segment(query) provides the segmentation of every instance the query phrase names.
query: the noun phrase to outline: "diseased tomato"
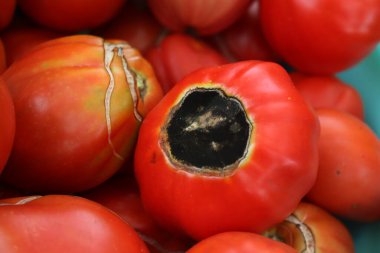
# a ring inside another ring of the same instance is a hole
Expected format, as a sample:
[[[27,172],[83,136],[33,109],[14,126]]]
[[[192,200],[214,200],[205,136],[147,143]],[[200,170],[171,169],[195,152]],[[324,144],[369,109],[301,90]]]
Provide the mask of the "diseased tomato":
[[[116,15],[120,8],[125,4],[126,0],[56,0],[52,1],[38,0],[17,0],[19,6],[23,13],[24,13],[38,23],[44,26],[61,31],[72,32],[77,32],[86,29],[92,29],[109,21]]]
[[[147,253],[149,252],[144,243],[133,229],[119,217],[104,207],[92,201],[79,197],[64,195],[48,195],[46,196],[31,196],[0,200],[0,221],[2,225],[0,229],[1,238],[0,243],[0,252],[15,253],[33,252],[76,253],[90,252],[95,253]]]
[[[174,33],[166,36],[157,47],[154,48],[147,52],[146,57],[153,66],[154,69],[165,93],[169,91],[172,87],[186,75],[201,68],[221,65],[226,63],[229,61],[215,50],[200,40],[183,33]]]
[[[263,31],[268,41],[281,57],[293,67],[302,72],[316,74],[332,74],[347,69],[360,61],[374,50],[380,39],[380,0],[308,0],[260,0],[260,14]]]
[[[13,146],[15,131],[15,114],[13,101],[9,92],[2,78],[0,78],[0,135],[0,174],[3,170],[5,165],[6,164]]]
[[[240,17],[252,0],[209,0],[205,1],[201,0],[148,0],[149,7],[158,20],[165,26],[171,30],[177,32],[184,31],[185,29],[190,27],[194,29],[199,33],[203,35],[213,34],[222,30],[230,25]]]
[[[377,181],[380,177],[380,143],[374,132],[362,121],[350,114],[335,110],[329,109],[319,109],[317,112],[321,126],[321,134],[319,144],[319,165],[318,176],[315,184],[307,195],[308,199],[314,203],[335,214],[349,219],[361,221],[372,221],[380,219],[380,188]]]
[[[2,30],[8,26],[12,20],[13,18],[16,6],[16,0],[1,0],[0,3],[0,11],[1,9],[0,18],[0,30]]]
[[[364,118],[364,113],[363,102],[360,93],[352,86],[342,81],[335,76],[309,75],[293,72],[290,75],[297,88],[306,100],[315,108],[324,108],[341,110],[352,114],[363,120]]]
[[[245,232],[224,232],[210,237],[203,240],[199,242],[185,253],[230,253],[234,252],[245,253],[253,253],[257,252],[264,253],[296,253],[297,251],[289,246],[285,244],[265,237],[257,234]]]
[[[318,206],[305,202],[301,202],[295,211],[281,223],[264,233],[265,236],[278,240],[289,245],[297,250],[297,252],[315,252],[354,253],[354,243],[351,234],[344,224],[332,215]]]
[[[135,152],[135,174],[140,188],[142,201],[148,213],[165,228],[189,235],[193,238],[199,240],[220,232],[235,230],[261,232],[286,218],[296,207],[301,199],[309,190],[315,181],[318,161],[317,144],[319,133],[319,125],[316,117],[294,86],[285,70],[277,64],[267,62],[248,61],[201,69],[188,75],[169,91],[161,101],[147,116],[142,123]]]
[[[87,35],[75,35],[49,41],[38,46],[25,56],[14,63],[3,75],[14,101],[17,125],[14,146],[9,161],[1,178],[9,184],[24,190],[49,193],[70,193],[86,190],[103,182],[114,174],[131,155],[137,136],[137,132],[141,121],[147,113],[162,97],[162,92],[149,63],[140,55],[138,51],[122,41],[105,41],[99,37]]]

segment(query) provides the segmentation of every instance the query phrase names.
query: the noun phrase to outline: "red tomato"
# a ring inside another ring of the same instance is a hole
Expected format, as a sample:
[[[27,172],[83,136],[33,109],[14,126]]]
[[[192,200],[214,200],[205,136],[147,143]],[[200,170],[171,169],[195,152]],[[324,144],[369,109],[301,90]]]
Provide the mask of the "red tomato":
[[[380,219],[380,187],[378,186],[380,175],[380,143],[374,132],[362,121],[350,114],[335,110],[321,109],[317,111],[321,126],[321,134],[319,144],[319,155],[320,157],[317,181],[307,196],[309,200],[331,212],[349,219],[364,221],[371,221]]]
[[[45,26],[62,31],[71,32],[76,32],[81,30],[94,28],[105,23],[113,18],[124,4],[126,0],[56,0],[52,1],[40,0],[18,0],[18,4],[24,13],[38,23]]]
[[[0,3],[0,8],[1,12],[0,17],[0,30],[1,30],[8,26],[12,20],[14,15],[14,13],[16,6],[16,0],[1,0]]]
[[[2,225],[0,228],[0,233],[3,237],[0,241],[0,252],[15,253],[33,252],[76,253],[90,252],[93,253],[126,253],[147,253],[149,252],[144,243],[133,229],[116,215],[104,207],[94,202],[79,197],[60,195],[48,195],[43,197],[39,196],[24,197],[2,200],[0,202],[0,221]]]
[[[4,45],[1,38],[0,39],[0,74],[5,71],[5,70],[7,66],[6,56],[6,52],[4,46]]]
[[[65,35],[48,29],[27,23],[23,23],[19,24],[13,24],[5,30],[2,34],[2,38],[6,52],[7,65],[9,66],[16,60],[20,58],[34,47],[46,41],[60,37]]]
[[[147,113],[162,97],[162,92],[149,63],[133,48],[121,41],[105,41],[98,37],[86,35],[76,35],[49,41],[38,46],[7,69],[3,76],[14,99],[17,125],[14,147],[2,178],[12,186],[35,192],[74,192],[81,191],[94,187],[112,176],[128,158],[132,152],[141,120]]]
[[[0,77],[0,137],[0,175],[3,170],[5,165],[6,164],[13,146],[15,131],[15,114],[13,101],[7,87],[2,79]]]
[[[334,76],[305,75],[298,73],[291,73],[290,75],[297,88],[306,100],[315,108],[327,108],[341,110],[352,114],[363,120],[364,118],[364,113],[363,102],[360,94],[354,87],[347,84]]]
[[[261,9],[260,14],[264,33],[269,42],[285,61],[298,70],[306,73],[323,74],[332,74],[347,69],[360,61],[372,51],[380,40],[380,0],[313,0],[309,1],[301,0],[260,0]]]
[[[205,1],[201,0],[148,0],[149,6],[156,17],[163,25],[174,31],[183,31],[190,26],[202,35],[211,34],[221,31],[238,19],[249,5],[252,0],[209,0]]]
[[[187,238],[177,238],[176,235],[171,234],[158,226],[146,212],[141,201],[137,183],[132,177],[118,176],[120,177],[115,177],[101,185],[82,195],[83,196],[89,199],[97,202],[110,209],[116,213],[135,229],[150,249],[151,253],[155,252],[160,253],[160,252],[183,251],[189,248],[193,242]]]
[[[208,67],[220,65],[227,63],[227,60],[215,50],[203,42],[186,34],[179,33],[175,33],[167,36],[162,40],[159,46],[150,50],[146,55],[146,57],[151,63],[163,88],[164,92],[168,92],[172,87],[186,75],[194,71],[203,67]]]
[[[127,6],[119,13],[117,17],[107,24],[99,33],[99,35],[107,39],[118,39],[126,41],[139,50],[143,54],[147,52],[151,48],[154,46],[163,30],[163,28],[157,20],[153,16],[148,9],[139,8],[131,4],[127,4]]]
[[[263,253],[296,253],[297,251],[285,244],[265,237],[257,234],[245,232],[225,232],[210,237],[203,240],[199,242],[189,250],[185,252],[188,253],[245,253],[254,253],[258,252]]]
[[[292,214],[284,221],[266,232],[265,235],[271,238],[275,238],[280,241],[289,245],[297,250],[297,252],[319,252],[350,253],[354,253],[354,243],[351,234],[342,222],[329,213],[317,206],[303,201]]]
[[[247,61],[202,69],[190,74],[177,84],[145,118],[140,129],[135,155],[135,173],[140,188],[142,201],[148,213],[167,229],[187,234],[198,240],[217,233],[234,230],[255,232],[262,231],[287,217],[296,207],[301,199],[309,190],[315,181],[317,170],[317,144],[319,133],[319,126],[316,117],[294,86],[285,70],[275,63],[252,61]]]

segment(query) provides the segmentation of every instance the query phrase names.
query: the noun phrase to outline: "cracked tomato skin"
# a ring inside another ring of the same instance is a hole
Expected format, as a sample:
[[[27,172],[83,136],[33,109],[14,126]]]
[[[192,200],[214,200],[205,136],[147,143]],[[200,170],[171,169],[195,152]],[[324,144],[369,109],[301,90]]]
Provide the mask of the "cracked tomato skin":
[[[380,39],[380,0],[314,0],[310,1],[298,0],[260,0],[260,16],[264,34],[275,51],[288,63],[297,70],[311,74],[332,74],[347,69],[362,60],[374,50]]]
[[[33,192],[74,192],[86,190],[99,184],[113,175],[130,156],[135,142],[140,121],[147,113],[162,97],[162,92],[150,65],[135,49],[120,41],[111,44],[98,37],[86,35],[77,35],[60,38],[41,44],[13,64],[3,75],[14,101],[17,123],[14,147],[2,179],[13,186]],[[109,46],[120,45],[124,48],[115,49],[113,56]],[[126,76],[128,73],[135,77],[128,81]]]
[[[170,90],[157,106],[146,117],[140,129],[135,155],[135,174],[140,188],[142,201],[147,210],[158,223],[167,229],[186,234],[197,240],[202,239],[217,233],[234,230],[260,232],[281,221],[295,209],[301,199],[309,190],[315,181],[318,161],[317,150],[317,142],[319,134],[319,125],[315,115],[295,88],[285,70],[275,63],[251,61],[237,63],[207,68],[191,73]],[[161,131],[173,108],[189,90],[198,88],[207,89],[221,89],[228,95],[240,100],[248,117],[255,128],[248,139],[248,147],[246,155],[228,176],[212,176],[201,173],[191,173],[174,164],[163,149]]]
[[[144,243],[133,229],[118,216],[101,205],[89,200],[80,197],[65,195],[47,195],[45,196],[33,196],[4,199],[0,200],[0,221],[2,225],[0,229],[1,238],[0,241],[0,252],[14,253],[35,252],[49,252],[62,253],[66,252],[77,253],[87,252],[100,253],[108,252],[111,253],[120,253],[124,252],[133,253],[149,253]]]
[[[185,253],[231,253],[235,252],[244,253],[253,253],[257,252],[264,253],[296,253],[297,251],[289,246],[285,244],[265,237],[257,234],[245,232],[224,232],[210,237],[203,240],[199,242],[187,251]]]
[[[194,29],[199,33],[203,35],[207,35],[216,33],[224,29],[238,19],[249,5],[252,0],[210,0],[206,1],[200,0],[148,0],[149,7],[158,20],[166,27],[173,31],[183,31],[187,28],[190,27]]]

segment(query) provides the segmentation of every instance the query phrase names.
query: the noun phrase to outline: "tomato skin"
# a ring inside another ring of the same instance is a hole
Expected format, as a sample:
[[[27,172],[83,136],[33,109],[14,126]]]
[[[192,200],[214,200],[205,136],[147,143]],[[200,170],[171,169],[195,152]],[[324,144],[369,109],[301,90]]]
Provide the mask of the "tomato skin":
[[[297,251],[289,246],[285,244],[262,236],[257,234],[245,232],[224,232],[210,237],[203,240],[199,242],[186,252],[187,253],[232,253],[236,252],[243,253],[253,253],[257,252],[264,253],[296,253]]]
[[[117,253],[126,252],[147,253],[149,252],[142,240],[138,237],[137,233],[126,223],[122,221],[119,217],[104,207],[92,201],[87,200],[83,198],[65,195],[48,195],[44,196],[31,196],[0,200],[0,220],[2,224],[0,231],[2,238],[0,241],[0,251],[10,253],[37,252],[70,252],[74,253],[85,252],[103,252]]]
[[[18,4],[24,13],[38,23],[44,26],[61,31],[70,32],[77,32],[86,29],[94,28],[105,23],[115,16],[120,8],[124,5],[125,0],[83,0],[79,1],[75,0],[57,0],[53,1],[35,0],[18,0]]]
[[[363,120],[364,118],[364,113],[363,102],[360,94],[354,87],[347,84],[334,76],[327,76],[309,75],[293,72],[290,75],[297,88],[306,100],[315,108],[330,108],[344,111],[352,114]]]
[[[298,70],[302,72],[316,74],[332,74],[347,69],[360,61],[374,49],[380,38],[380,0],[367,0],[361,1],[351,0],[347,1],[343,0],[315,0],[311,1],[295,0],[260,0],[261,7],[260,14],[264,33],[269,42],[285,61]]]
[[[183,33],[174,33],[166,36],[157,47],[150,50],[146,55],[147,60],[151,62],[164,91],[167,92],[179,81],[186,75],[203,67],[208,67],[220,65],[227,63],[229,61],[211,47],[199,40]]]
[[[380,143],[374,132],[362,121],[350,114],[335,110],[319,109],[317,112],[321,126],[321,134],[319,144],[319,151],[320,157],[318,175],[316,182],[307,196],[310,201],[337,215],[350,219],[360,221],[372,221],[380,219],[380,189],[378,186],[378,178],[380,178]]]
[[[280,238],[280,241],[294,248],[299,252],[307,252],[306,248],[313,252],[328,253],[326,252],[343,253],[354,253],[354,243],[350,232],[344,224],[334,216],[323,209],[313,204],[305,202],[301,202],[291,216],[281,223],[277,225],[265,235],[273,235],[277,238]],[[302,231],[301,226],[311,233],[311,239],[306,231]]]
[[[114,58],[109,68],[114,78],[112,95],[107,101],[107,91],[112,85],[110,75],[107,71],[105,60],[105,41],[99,37],[87,35],[75,35],[48,41],[36,47],[24,57],[13,64],[3,75],[14,101],[17,125],[14,146],[7,167],[2,176],[3,180],[15,187],[32,192],[65,193],[84,191],[101,183],[113,175],[130,156],[135,143],[140,120],[137,115],[143,118],[147,113],[162,97],[162,92],[150,65],[135,49],[122,44],[123,58],[114,54]],[[135,71],[136,78],[140,77],[142,82],[133,84],[133,89],[129,88],[122,59],[125,59],[129,66],[129,71]],[[133,99],[131,90],[135,92],[137,98]]]
[[[6,67],[7,67],[6,54],[4,47],[4,44],[1,38],[0,39],[0,74],[5,71]]]
[[[14,13],[16,6],[16,0],[3,0],[1,1],[0,2],[0,8],[1,12],[0,19],[0,30],[2,30],[8,26],[12,20],[14,15]]]
[[[159,224],[168,229],[189,235],[198,240],[214,234],[228,230],[261,231],[282,220],[293,211],[302,197],[310,188],[315,181],[317,169],[317,144],[319,128],[315,115],[298,93],[284,69],[273,63],[248,61],[203,69],[190,74],[176,85],[146,117],[141,127],[135,152],[135,174],[140,188],[142,201],[146,209]],[[186,92],[194,88],[221,88],[229,95],[241,100],[247,113],[256,126],[247,155],[233,174],[225,177],[199,175],[183,171],[172,164],[161,147],[160,131],[172,109]]]
[[[199,34],[206,35],[216,33],[222,30],[237,20],[244,11],[249,5],[252,0],[210,0],[206,2],[199,0],[148,0],[149,7],[158,20],[165,26],[171,30],[178,32],[183,31],[188,27],[194,28]]]
[[[12,149],[14,140],[15,132],[15,114],[13,101],[9,91],[5,83],[1,77],[0,80],[0,116],[1,114],[0,121],[0,173],[2,172],[8,159]]]

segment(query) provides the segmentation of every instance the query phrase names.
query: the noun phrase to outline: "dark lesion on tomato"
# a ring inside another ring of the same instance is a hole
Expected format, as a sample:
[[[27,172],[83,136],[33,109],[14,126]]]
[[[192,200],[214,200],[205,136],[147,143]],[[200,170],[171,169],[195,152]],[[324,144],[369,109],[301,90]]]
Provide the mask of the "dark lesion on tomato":
[[[229,96],[221,89],[217,88],[196,88],[188,91],[179,103],[173,107],[165,125],[161,132],[161,145],[165,151],[175,168],[183,169],[189,172],[217,176],[228,176],[235,170],[242,159],[246,156],[251,137],[253,126],[247,115],[243,105],[237,97]]]

